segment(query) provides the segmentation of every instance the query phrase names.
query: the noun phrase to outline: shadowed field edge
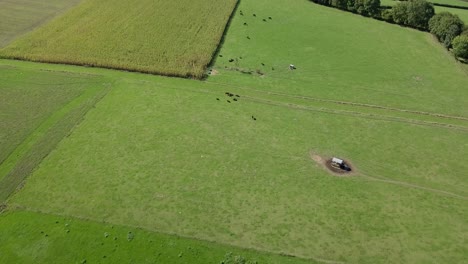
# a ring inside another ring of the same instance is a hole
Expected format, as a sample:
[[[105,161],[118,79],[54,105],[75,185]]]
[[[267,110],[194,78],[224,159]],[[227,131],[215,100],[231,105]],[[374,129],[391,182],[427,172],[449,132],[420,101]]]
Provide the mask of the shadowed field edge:
[[[237,0],[235,5],[228,19],[223,32],[221,36],[217,47],[214,51],[212,55],[211,60],[205,68],[205,70],[209,68],[213,67],[216,62],[217,57],[221,50],[225,41],[225,38],[228,32],[231,25],[233,19],[241,2],[241,0]],[[206,80],[209,76],[205,73],[201,79]]]
[[[5,177],[0,180],[0,207],[4,204],[11,195],[23,185],[25,180],[51,151],[52,152],[62,139],[70,135],[74,127],[78,125],[83,119],[87,112],[97,104],[110,90],[110,86],[102,86],[94,94],[89,97],[84,99],[79,105],[74,107],[66,113],[48,129],[43,136],[36,141],[29,151],[26,152],[16,163],[13,168]]]

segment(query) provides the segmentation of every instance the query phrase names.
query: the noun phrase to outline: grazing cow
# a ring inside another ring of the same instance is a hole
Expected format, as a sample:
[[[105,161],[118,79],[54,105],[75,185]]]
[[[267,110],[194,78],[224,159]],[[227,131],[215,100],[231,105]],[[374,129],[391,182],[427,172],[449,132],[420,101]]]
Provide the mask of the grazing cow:
[[[219,101],[221,99],[217,98],[215,99]]]
[[[265,64],[263,63],[260,64],[263,66],[265,66]]]
[[[244,25],[247,26],[248,25],[245,21]]]
[[[256,14],[253,14],[254,17],[256,17]]]
[[[271,17],[267,17],[271,20],[273,18]]]
[[[240,96],[236,94],[235,96],[237,97],[241,97]]]
[[[265,22],[268,20],[264,19],[262,20]]]
[[[227,100],[228,103],[231,103],[231,101]]]
[[[230,59],[229,62],[233,62],[234,60],[235,59]]]
[[[250,37],[249,36],[245,37],[250,40]]]
[[[223,55],[219,54],[219,57],[223,57]]]
[[[237,101],[239,101],[235,98],[232,100]]]

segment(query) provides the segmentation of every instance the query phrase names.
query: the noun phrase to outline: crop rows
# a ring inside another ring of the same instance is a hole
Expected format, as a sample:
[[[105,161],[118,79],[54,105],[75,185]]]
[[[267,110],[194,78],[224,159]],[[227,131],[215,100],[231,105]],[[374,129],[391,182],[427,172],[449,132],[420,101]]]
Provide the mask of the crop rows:
[[[87,0],[65,15],[53,21],[49,24],[18,40],[0,51],[0,57],[43,62],[93,66],[174,76],[195,77],[201,77],[218,45],[227,22],[237,1],[233,0],[221,1],[204,0],[196,1],[185,0],[177,1],[151,0],[141,0],[137,6],[124,0]]]

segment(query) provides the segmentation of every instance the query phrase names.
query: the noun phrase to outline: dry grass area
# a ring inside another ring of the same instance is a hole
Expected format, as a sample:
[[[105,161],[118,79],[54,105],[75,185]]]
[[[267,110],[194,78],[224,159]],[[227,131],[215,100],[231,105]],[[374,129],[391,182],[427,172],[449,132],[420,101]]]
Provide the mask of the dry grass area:
[[[65,15],[15,42],[0,51],[0,57],[45,62],[94,66],[175,76],[194,77],[201,77],[218,45],[229,17],[237,1],[233,0],[218,1],[208,0],[191,1],[187,0],[174,1],[162,0],[143,0],[136,2],[131,2],[123,0],[86,0]]]
[[[54,17],[61,14],[81,1],[79,0],[49,0],[45,1],[29,0],[0,0],[0,15],[1,19],[0,26],[0,48],[4,47],[16,38],[32,30],[48,21]]]

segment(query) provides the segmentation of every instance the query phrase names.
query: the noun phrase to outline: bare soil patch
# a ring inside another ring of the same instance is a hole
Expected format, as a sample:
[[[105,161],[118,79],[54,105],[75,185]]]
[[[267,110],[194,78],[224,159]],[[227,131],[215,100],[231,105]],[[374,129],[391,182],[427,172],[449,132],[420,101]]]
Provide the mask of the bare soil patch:
[[[332,157],[323,157],[312,152],[311,151],[310,155],[312,159],[313,160],[318,164],[328,171],[331,174],[335,176],[343,177],[347,177],[356,175],[356,169],[353,165],[349,160],[343,159],[345,162],[351,169],[351,171],[346,171],[336,167],[332,166],[332,162],[331,161]]]

